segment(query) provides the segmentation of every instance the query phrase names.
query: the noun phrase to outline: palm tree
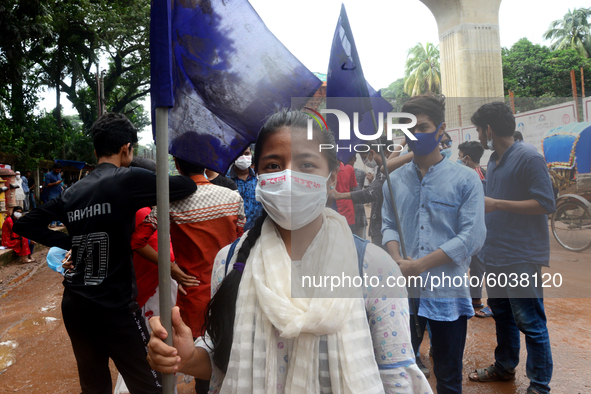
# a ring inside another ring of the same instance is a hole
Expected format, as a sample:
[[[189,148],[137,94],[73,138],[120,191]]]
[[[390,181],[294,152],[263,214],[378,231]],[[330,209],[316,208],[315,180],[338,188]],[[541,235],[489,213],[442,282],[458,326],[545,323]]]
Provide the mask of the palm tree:
[[[588,20],[591,15],[591,7],[589,8],[575,8],[567,13],[562,19],[553,21],[550,25],[548,30],[544,33],[543,38],[547,40],[556,40],[549,46],[553,50],[558,50],[568,48],[574,48],[582,57],[589,58],[591,55],[591,36],[590,25]]]
[[[439,94],[441,91],[441,79],[439,57],[439,51],[438,46],[428,43],[424,46],[420,43],[418,43],[407,51],[407,59],[405,65],[405,75],[404,92],[410,96],[428,92]]]

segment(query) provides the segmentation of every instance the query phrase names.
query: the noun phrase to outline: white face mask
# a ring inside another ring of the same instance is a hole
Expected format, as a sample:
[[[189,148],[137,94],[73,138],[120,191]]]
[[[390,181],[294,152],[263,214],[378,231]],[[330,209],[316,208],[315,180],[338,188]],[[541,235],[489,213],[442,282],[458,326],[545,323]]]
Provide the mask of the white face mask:
[[[327,200],[327,178],[317,175],[294,172],[288,169],[283,171],[259,175],[256,190],[256,200],[262,203],[265,210],[274,222],[281,227],[288,230],[297,230],[310,223],[320,215],[324,208]]]
[[[374,157],[370,162],[369,159],[369,155],[363,160],[363,164],[369,168],[373,168],[377,167],[377,164]]]
[[[237,168],[241,170],[244,170],[251,166],[252,162],[252,156],[240,156],[234,163]]]
[[[494,150],[493,146],[493,142],[492,137],[491,139],[487,141],[487,146],[489,150]]]
[[[21,176],[20,175],[16,175],[16,179],[19,180],[21,179]]]
[[[13,214],[16,219],[19,219],[22,215],[22,213],[18,212],[14,212]]]

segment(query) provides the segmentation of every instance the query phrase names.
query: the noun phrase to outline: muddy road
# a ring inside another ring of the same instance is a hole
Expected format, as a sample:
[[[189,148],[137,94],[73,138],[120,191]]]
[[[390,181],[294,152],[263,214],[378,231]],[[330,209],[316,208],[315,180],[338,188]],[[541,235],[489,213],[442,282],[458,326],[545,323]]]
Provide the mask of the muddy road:
[[[45,263],[45,251],[34,253],[38,263],[24,264],[12,264],[0,269],[0,393],[33,393],[72,394],[80,392],[75,360],[69,339],[63,324],[60,306],[63,289],[60,275],[50,270]],[[575,253],[564,250],[551,238],[551,268],[543,272],[560,273],[563,278],[563,285],[554,294],[561,298],[547,298],[545,302],[554,360],[554,371],[552,383],[552,393],[576,394],[591,393],[591,377],[588,372],[591,364],[591,298],[587,298],[591,290],[591,250],[581,253]],[[464,394],[504,394],[525,393],[529,382],[525,375],[526,354],[524,338],[522,334],[521,362],[517,369],[517,378],[514,382],[491,383],[468,382],[468,373],[477,367],[485,367],[493,362],[493,353],[496,342],[493,318],[480,319],[472,317],[469,321],[468,336],[464,360]],[[431,359],[427,356],[429,345],[425,339],[421,351],[424,363],[432,369]],[[179,394],[195,393],[191,384],[180,384]],[[117,374],[115,367],[111,364],[114,388]],[[432,375],[430,382],[435,389],[435,379]]]

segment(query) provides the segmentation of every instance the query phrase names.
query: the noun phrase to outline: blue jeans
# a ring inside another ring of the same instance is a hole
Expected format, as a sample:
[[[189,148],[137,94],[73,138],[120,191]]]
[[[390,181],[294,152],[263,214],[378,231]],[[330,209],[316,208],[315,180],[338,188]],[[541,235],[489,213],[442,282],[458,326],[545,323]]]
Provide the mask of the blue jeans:
[[[533,287],[527,289],[506,287],[488,287],[489,296],[488,303],[491,308],[496,325],[497,345],[495,352],[495,366],[501,373],[512,372],[519,363],[520,343],[520,331],[525,334],[527,351],[526,372],[527,376],[530,380],[530,387],[542,393],[548,393],[550,389],[549,385],[553,370],[553,362],[544,306],[542,289]],[[530,276],[537,273],[539,282],[541,271],[541,266],[533,264],[520,264],[507,267],[486,267],[487,273],[516,273],[520,275],[524,273]]]
[[[437,394],[462,394],[462,377],[463,359],[467,328],[467,316],[461,316],[457,321],[438,321],[419,316],[419,323],[421,332],[425,333],[425,327],[428,323],[431,329],[431,345],[433,352],[433,366],[434,372],[437,382]],[[419,348],[423,338],[418,338],[414,324],[414,316],[410,316],[411,328],[411,339],[414,353],[418,355]]]
[[[31,210],[36,208],[36,204],[34,192],[30,191],[29,194],[29,198],[30,202],[29,209]]]

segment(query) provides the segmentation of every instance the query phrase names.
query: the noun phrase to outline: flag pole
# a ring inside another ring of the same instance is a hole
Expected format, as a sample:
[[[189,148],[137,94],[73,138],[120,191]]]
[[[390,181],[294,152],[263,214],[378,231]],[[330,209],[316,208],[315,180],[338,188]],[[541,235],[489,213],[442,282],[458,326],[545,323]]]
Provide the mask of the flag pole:
[[[359,56],[357,51],[352,32],[345,9],[344,4],[341,4],[341,15],[346,32],[349,31],[349,39],[351,46],[351,56],[355,65],[357,65],[361,81],[360,87],[362,91],[362,97],[368,97],[371,116],[374,128],[374,133],[377,133],[378,127],[373,108],[367,87],[367,83],[364,76]],[[383,165],[384,173],[386,177],[392,210],[393,210],[397,226],[399,236],[402,255],[403,259],[407,260],[407,255],[403,233],[394,195],[392,184],[387,166],[386,159],[384,152],[378,145],[378,148]],[[412,294],[408,294],[414,310],[414,321],[417,335],[420,339],[422,335],[418,318],[418,304]],[[409,288],[409,293],[412,293],[412,288]]]
[[[172,346],[172,330],[171,311],[172,307],[171,294],[170,243],[169,191],[168,158],[168,107],[157,107],[155,110],[156,138],[157,153],[156,157],[157,171],[157,196],[158,228],[158,259],[159,293],[160,316],[162,324],[168,334],[167,338],[164,341],[167,345]],[[174,394],[174,374],[162,374],[163,394]]]

